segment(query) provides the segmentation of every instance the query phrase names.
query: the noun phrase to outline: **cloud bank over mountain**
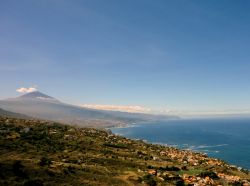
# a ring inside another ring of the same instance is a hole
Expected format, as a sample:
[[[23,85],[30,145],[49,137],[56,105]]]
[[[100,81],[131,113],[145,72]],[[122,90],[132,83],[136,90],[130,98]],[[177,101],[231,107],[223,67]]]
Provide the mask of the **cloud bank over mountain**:
[[[140,106],[132,105],[108,105],[92,104],[81,104],[80,106],[82,107],[94,109],[101,110],[111,110],[124,112],[139,113],[147,113],[151,111],[151,109]]]

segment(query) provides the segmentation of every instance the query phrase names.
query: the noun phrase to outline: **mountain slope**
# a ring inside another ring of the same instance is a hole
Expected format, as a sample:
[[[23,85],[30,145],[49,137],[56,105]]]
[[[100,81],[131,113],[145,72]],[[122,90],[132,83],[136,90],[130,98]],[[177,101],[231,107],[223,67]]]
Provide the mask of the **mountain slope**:
[[[21,118],[26,119],[31,118],[27,116],[22,114],[17,113],[4,110],[0,108],[0,116],[3,117],[19,118]]]
[[[158,116],[145,114],[127,113],[120,112],[104,111],[85,108],[80,107],[63,103],[52,97],[47,95],[40,92],[32,92],[19,97],[0,101],[0,107],[6,110],[23,114],[33,117],[47,120],[51,120],[63,123],[68,123],[73,125],[90,126],[101,126],[99,127],[114,126],[130,123],[142,121],[154,120],[163,119],[167,119],[174,118],[171,116]]]
[[[60,103],[60,101],[52,97],[38,91],[36,91],[28,93],[16,98],[11,98],[7,100],[14,101],[20,101],[31,100],[36,101],[34,100],[39,101],[43,101],[56,103]]]
[[[36,100],[15,100],[9,101],[3,100],[5,101],[0,101],[0,107],[13,112],[16,112],[37,118],[56,121],[64,123],[76,124],[84,126],[93,125],[93,126],[98,125],[107,125],[114,124],[120,122],[116,118],[105,113],[84,109],[74,106],[61,103],[54,103],[46,101]]]

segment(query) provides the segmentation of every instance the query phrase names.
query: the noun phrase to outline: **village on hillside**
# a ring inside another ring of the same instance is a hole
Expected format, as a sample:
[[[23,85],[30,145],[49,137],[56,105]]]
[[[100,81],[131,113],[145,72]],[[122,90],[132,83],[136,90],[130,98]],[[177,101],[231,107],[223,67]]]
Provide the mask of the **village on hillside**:
[[[146,143],[141,140],[133,140],[113,134],[109,130],[89,128],[81,128],[64,125],[52,122],[30,119],[20,119],[1,117],[0,122],[0,185],[89,185],[148,185],[152,186],[161,185],[192,185],[196,186],[215,185],[235,185],[250,186],[250,173],[245,169],[227,164],[224,161],[209,157],[205,154],[159,145]]]

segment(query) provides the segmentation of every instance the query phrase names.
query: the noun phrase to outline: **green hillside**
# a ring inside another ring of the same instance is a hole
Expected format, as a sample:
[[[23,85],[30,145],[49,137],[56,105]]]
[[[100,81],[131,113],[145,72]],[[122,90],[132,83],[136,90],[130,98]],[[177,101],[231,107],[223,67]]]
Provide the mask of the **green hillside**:
[[[192,185],[196,184],[203,185],[249,185],[250,176],[247,170],[241,170],[222,161],[210,158],[203,154],[196,153],[189,151],[183,151],[170,147],[148,144],[141,141],[132,140],[112,134],[108,131],[89,128],[77,128],[65,125],[55,123],[36,120],[14,119],[0,117],[0,185],[24,185],[29,186],[34,185],[38,186],[43,185],[95,185],[106,186],[115,185],[175,185]]]

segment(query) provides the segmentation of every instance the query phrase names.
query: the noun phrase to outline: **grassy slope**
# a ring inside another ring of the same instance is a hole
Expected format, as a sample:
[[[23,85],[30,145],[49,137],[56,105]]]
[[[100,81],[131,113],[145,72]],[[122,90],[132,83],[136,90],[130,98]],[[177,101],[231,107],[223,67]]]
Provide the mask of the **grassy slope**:
[[[206,156],[193,153],[194,156],[205,158],[197,165],[185,164],[181,161],[166,154],[162,156],[161,152],[176,152],[177,154],[183,152],[172,148],[156,145],[147,144],[141,141],[136,141],[113,135],[103,130],[99,130],[88,128],[76,128],[59,124],[33,120],[13,119],[0,118],[0,185],[98,185],[102,186],[109,185],[176,185],[183,185],[183,175],[196,175],[209,172],[224,173],[231,175],[238,175],[242,179],[237,183],[241,184],[243,179],[250,179],[249,175],[230,166],[220,161],[221,165],[211,165],[207,163],[213,159],[204,157]],[[221,179],[216,179],[213,183],[226,185],[228,181]],[[157,176],[147,173],[151,170],[157,170]],[[172,165],[173,166],[182,170],[171,170]]]

